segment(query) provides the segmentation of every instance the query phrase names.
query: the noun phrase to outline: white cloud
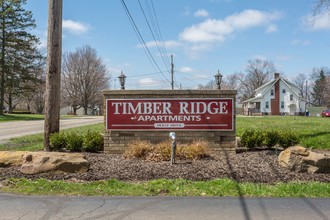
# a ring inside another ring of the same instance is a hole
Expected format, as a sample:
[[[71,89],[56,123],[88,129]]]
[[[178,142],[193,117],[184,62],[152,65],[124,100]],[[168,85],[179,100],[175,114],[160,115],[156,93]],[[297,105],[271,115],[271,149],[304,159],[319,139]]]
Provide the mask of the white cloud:
[[[310,45],[311,42],[307,40],[306,40],[294,39],[296,40],[292,40],[290,43],[290,44],[295,46],[296,45],[301,45],[305,46]]]
[[[189,44],[185,46],[184,51],[187,56],[191,59],[198,59],[201,55],[202,52],[209,51],[213,48],[211,43],[192,43],[194,44]]]
[[[47,48],[47,38],[40,38],[40,43],[37,47],[39,48],[37,49],[42,49]]]
[[[189,7],[185,7],[183,12],[182,13],[183,16],[188,16],[190,13],[190,8]]]
[[[150,42],[146,42],[146,46],[149,47],[156,47],[158,44],[158,46],[162,46],[164,44],[165,47],[168,48],[173,48],[178,47],[182,44],[180,42],[174,41],[166,41],[162,42],[158,41],[148,41]],[[137,47],[142,48],[142,45],[140,44],[138,44]]]
[[[284,55],[280,55],[282,56],[278,56],[277,55],[276,60],[283,61],[288,61],[292,60],[292,57],[290,56]]]
[[[278,30],[277,26],[275,24],[271,24],[267,27],[266,32],[267,33],[271,33],[279,31]]]
[[[201,9],[197,11],[194,13],[195,18],[196,17],[208,17],[209,15],[208,11],[204,9]]]
[[[330,30],[330,15],[328,12],[324,12],[324,13],[314,16],[312,15],[308,15],[304,17],[303,16],[302,22],[305,27],[309,30],[315,31],[326,30]]]
[[[63,29],[69,31],[70,33],[77,34],[81,34],[87,32],[89,30],[89,26],[85,24],[71,20],[63,20]]]
[[[267,59],[267,57],[263,55],[255,55],[254,54],[253,59],[263,60],[261,61],[266,61]]]
[[[188,73],[195,72],[193,71],[195,70],[190,67],[181,67],[179,71],[184,73]]]
[[[241,31],[247,29],[260,26],[263,26],[272,22],[273,21],[278,20],[282,15],[278,12],[266,12],[255,10],[244,10],[244,11],[229,16],[222,20],[208,19],[203,22],[184,29],[184,30],[180,35],[181,40],[194,43],[199,42],[224,42],[229,35],[237,31]]]
[[[155,80],[151,78],[142,78],[144,79],[141,79],[137,82],[142,86],[153,86],[158,85],[164,83],[164,82],[159,80]]]

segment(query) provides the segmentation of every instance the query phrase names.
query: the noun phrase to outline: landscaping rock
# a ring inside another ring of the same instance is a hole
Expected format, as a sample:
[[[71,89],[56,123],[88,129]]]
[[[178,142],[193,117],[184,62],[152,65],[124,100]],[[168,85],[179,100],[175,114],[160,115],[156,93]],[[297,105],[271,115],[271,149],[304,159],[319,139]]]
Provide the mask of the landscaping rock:
[[[162,178],[169,179],[184,179],[196,181],[205,181],[220,178],[227,178],[235,180],[239,182],[249,182],[275,184],[279,182],[289,182],[293,181],[308,182],[318,181],[319,182],[330,183],[330,175],[327,173],[308,173],[294,172],[278,164],[278,155],[276,151],[270,150],[257,151],[245,151],[239,152],[235,155],[229,155],[222,160],[207,158],[200,160],[177,160],[175,165],[171,165],[170,161],[157,162],[151,161],[144,161],[136,159],[126,159],[119,155],[100,153],[83,153],[89,162],[90,166],[87,172],[68,173],[60,172],[50,172],[31,175],[22,173],[19,167],[12,167],[0,168],[0,184],[5,182],[11,178],[24,178],[32,180],[42,178],[50,180],[59,180],[79,182],[116,179],[124,181],[142,181],[153,180]],[[330,151],[322,150],[317,150],[326,154],[330,154]]]
[[[278,160],[279,164],[290,169],[290,170],[298,172],[319,173],[330,173],[330,156],[329,154],[313,152],[303,147],[299,146],[294,146],[288,148],[280,153]]]
[[[20,171],[25,174],[36,174],[54,171],[60,171],[68,173],[85,172],[89,169],[89,162],[86,160],[84,155],[79,153],[71,153],[49,152],[30,152],[23,155],[23,163],[21,167]]]
[[[21,166],[23,162],[23,155],[28,152],[24,151],[0,151],[0,167],[20,166]]]

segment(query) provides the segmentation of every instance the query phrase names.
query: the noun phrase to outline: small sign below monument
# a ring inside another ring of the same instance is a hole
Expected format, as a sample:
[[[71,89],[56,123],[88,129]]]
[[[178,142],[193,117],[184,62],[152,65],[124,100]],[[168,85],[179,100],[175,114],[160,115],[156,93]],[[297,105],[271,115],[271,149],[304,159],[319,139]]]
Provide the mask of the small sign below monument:
[[[141,99],[106,99],[106,128],[109,130],[215,130],[234,131],[234,103],[232,98],[180,98],[154,99],[145,98]]]

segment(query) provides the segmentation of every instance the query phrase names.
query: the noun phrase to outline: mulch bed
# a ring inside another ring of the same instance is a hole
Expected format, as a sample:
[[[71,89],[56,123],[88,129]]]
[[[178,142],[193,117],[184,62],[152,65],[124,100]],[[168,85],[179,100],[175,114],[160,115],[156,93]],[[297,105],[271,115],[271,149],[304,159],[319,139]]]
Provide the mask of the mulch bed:
[[[161,162],[156,162],[144,161],[136,159],[125,159],[120,155],[114,155],[99,153],[86,153],[86,158],[91,164],[89,171],[85,173],[46,173],[35,175],[25,175],[20,172],[18,167],[0,168],[0,182],[10,177],[35,179],[36,178],[45,178],[51,180],[62,180],[89,181],[115,179],[126,181],[143,181],[162,178],[173,179],[181,178],[191,180],[210,180],[218,178],[230,178],[242,182],[266,183],[273,184],[278,182],[301,181],[308,181],[330,182],[330,174],[320,174],[298,173],[289,170],[278,165],[276,151],[266,150],[262,151],[246,152],[237,153],[236,156],[224,157],[221,159],[215,159],[211,158],[191,161],[183,161],[179,160],[176,164],[171,165],[169,161]]]

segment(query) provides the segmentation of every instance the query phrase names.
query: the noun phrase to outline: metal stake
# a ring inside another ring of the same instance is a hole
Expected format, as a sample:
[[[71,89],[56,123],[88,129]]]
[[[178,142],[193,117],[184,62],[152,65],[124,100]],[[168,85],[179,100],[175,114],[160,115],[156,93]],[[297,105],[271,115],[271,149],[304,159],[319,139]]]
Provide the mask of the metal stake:
[[[169,136],[172,138],[172,142],[171,155],[171,165],[175,164],[176,147],[176,136],[175,132],[170,132]]]

